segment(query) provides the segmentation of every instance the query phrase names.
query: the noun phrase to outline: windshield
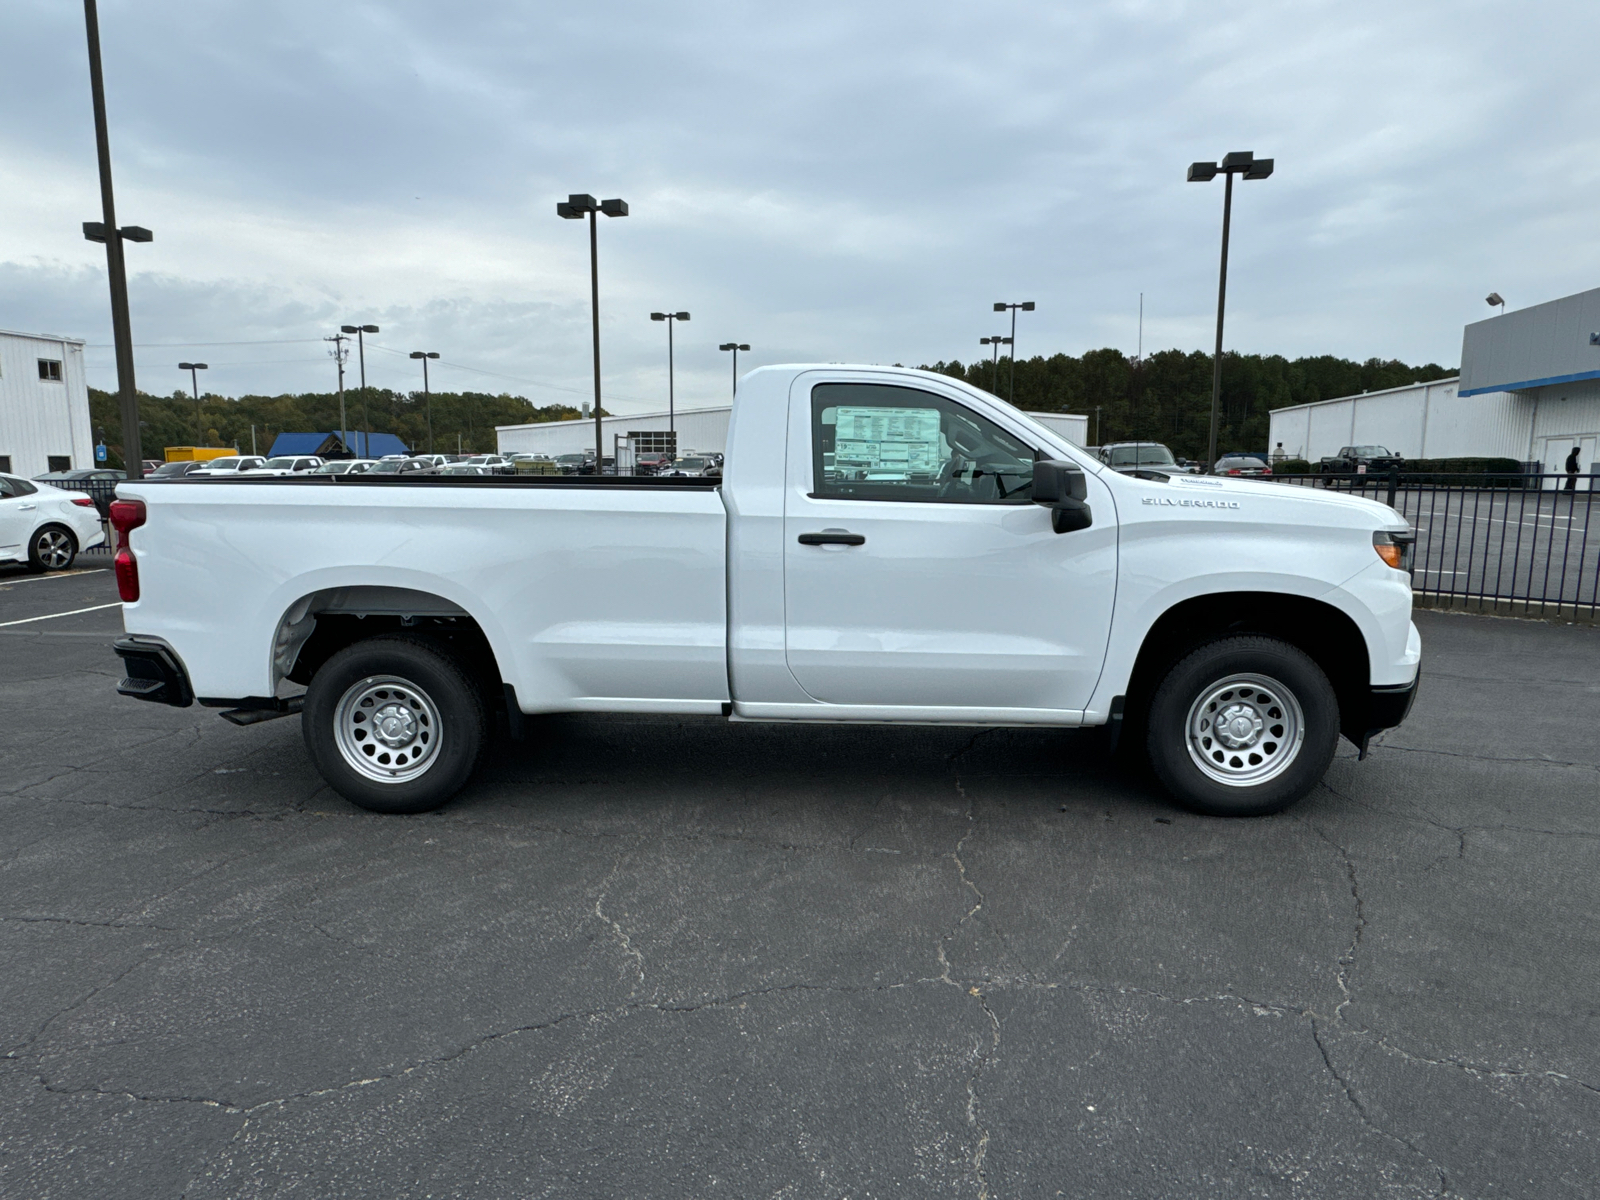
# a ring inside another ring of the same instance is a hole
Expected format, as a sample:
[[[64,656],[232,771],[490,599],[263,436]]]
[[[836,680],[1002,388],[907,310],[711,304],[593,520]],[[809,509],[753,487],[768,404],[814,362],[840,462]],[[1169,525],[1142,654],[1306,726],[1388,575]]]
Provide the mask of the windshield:
[[[702,469],[707,465],[708,460],[704,458],[697,458],[686,458],[675,460],[673,466],[677,468],[692,469]]]
[[[268,459],[263,465],[266,469],[289,469],[293,467],[295,460],[292,456],[288,457],[276,457]]]
[[[557,461],[565,463],[580,463],[586,460],[586,456],[580,453],[564,454],[559,456]]]
[[[1115,447],[1110,450],[1109,462],[1113,467],[1132,466],[1176,466],[1175,459],[1167,447],[1160,444],[1140,444]]]
[[[349,472],[352,468],[352,464],[348,462],[329,462],[317,467],[313,473],[322,474],[339,474]]]
[[[244,460],[238,457],[220,457],[204,464],[204,469],[211,470],[231,470],[238,469]]]
[[[368,469],[366,473],[399,473],[403,464],[403,460],[386,460],[375,464]]]

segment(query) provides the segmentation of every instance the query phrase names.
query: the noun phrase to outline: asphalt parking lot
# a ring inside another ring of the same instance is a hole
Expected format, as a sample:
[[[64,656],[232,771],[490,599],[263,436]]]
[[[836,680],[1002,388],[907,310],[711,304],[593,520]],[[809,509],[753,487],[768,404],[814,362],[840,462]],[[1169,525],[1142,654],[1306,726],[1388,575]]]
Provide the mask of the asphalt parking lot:
[[[109,571],[43,579],[0,569],[0,1042],[0,1195],[22,1197],[1164,1197],[1591,1196],[1600,1193],[1600,629],[1422,612],[1426,681],[1411,719],[1358,764],[1347,745],[1319,791],[1287,815],[1234,823],[1190,816],[1104,758],[1093,736],[1032,730],[796,729],[657,718],[567,717],[535,721],[533,742],[498,747],[477,781],[442,814],[380,818],[347,806],[310,770],[295,717],[238,730],[205,709],[174,710],[117,698],[110,640],[121,624]]]

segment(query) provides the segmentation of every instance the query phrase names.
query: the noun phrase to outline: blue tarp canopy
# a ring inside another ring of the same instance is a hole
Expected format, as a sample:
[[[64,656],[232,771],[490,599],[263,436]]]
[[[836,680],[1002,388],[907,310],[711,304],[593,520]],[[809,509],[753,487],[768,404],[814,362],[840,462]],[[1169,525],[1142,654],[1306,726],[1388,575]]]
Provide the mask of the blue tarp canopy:
[[[325,457],[347,457],[378,458],[388,454],[405,454],[409,452],[405,444],[395,435],[384,433],[369,434],[351,429],[348,433],[348,442],[342,441],[338,432],[287,432],[277,435],[268,456],[297,455],[317,455]]]

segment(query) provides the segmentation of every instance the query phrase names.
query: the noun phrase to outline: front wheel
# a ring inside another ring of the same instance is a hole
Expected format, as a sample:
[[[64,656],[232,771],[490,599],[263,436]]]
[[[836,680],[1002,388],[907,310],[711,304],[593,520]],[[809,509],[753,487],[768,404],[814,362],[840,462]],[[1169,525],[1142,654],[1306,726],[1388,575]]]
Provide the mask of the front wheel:
[[[1147,747],[1151,765],[1165,786],[1181,802],[1199,812],[1217,816],[1256,816],[1277,813],[1309,792],[1324,775],[1336,748],[1340,725],[1337,696],[1323,671],[1308,655],[1286,642],[1263,636],[1237,636],[1211,642],[1191,652],[1171,668],[1157,689],[1149,710]]]
[[[370,811],[393,814],[426,812],[444,804],[471,776],[486,741],[487,721],[481,694],[455,657],[428,640],[404,635],[384,635],[358,642],[334,654],[314,675],[308,687],[302,714],[302,732],[312,759],[325,780],[347,800]]]

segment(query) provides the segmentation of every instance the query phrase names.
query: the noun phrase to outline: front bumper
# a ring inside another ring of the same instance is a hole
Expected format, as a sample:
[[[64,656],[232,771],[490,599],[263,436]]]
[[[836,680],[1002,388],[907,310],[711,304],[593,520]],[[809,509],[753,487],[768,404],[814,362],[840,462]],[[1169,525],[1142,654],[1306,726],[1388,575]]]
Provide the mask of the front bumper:
[[[1365,759],[1370,738],[1384,730],[1398,726],[1406,719],[1414,702],[1420,683],[1420,670],[1411,683],[1405,685],[1376,687],[1370,689],[1364,718],[1356,724],[1355,729],[1347,728],[1345,733],[1359,749],[1361,758]]]
[[[177,707],[188,707],[194,703],[194,694],[185,670],[177,655],[167,643],[157,638],[135,635],[124,635],[114,641],[114,650],[123,661],[127,675],[117,686],[118,694]]]

